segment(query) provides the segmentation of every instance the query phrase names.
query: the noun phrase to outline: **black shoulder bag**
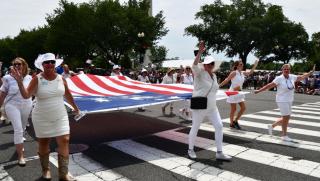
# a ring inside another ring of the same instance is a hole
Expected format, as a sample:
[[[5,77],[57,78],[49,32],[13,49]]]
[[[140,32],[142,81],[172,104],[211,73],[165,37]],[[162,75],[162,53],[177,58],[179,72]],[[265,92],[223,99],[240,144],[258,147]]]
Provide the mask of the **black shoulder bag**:
[[[212,84],[207,94],[205,95],[207,96],[203,96],[191,97],[191,101],[190,108],[193,109],[207,109],[207,97],[211,90],[213,86],[213,82],[214,83],[212,80]]]

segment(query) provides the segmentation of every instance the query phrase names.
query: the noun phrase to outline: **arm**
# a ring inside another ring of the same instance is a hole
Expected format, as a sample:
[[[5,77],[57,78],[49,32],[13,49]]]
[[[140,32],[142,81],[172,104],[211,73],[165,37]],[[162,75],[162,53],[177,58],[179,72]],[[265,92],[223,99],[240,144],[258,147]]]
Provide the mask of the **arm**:
[[[235,71],[232,71],[226,79],[220,83],[219,87],[221,87],[228,83],[231,79],[235,77],[236,73]]]
[[[296,82],[299,82],[304,79],[308,77],[313,74],[313,73],[315,70],[315,65],[314,65],[312,70],[307,73],[305,73],[302,75],[297,76],[297,78]]]
[[[256,60],[251,70],[249,71],[251,72],[243,72],[245,76],[248,76],[254,73],[254,71],[256,68],[259,62],[259,60]]]
[[[11,76],[13,76],[16,80],[21,94],[24,99],[28,99],[29,98],[33,95],[34,95],[37,89],[38,83],[38,77],[36,76],[33,78],[27,88],[27,89],[24,87],[23,82],[23,78],[21,74],[20,76],[20,73],[14,69],[11,69]]]
[[[255,90],[254,93],[256,94],[266,90],[268,90],[272,88],[277,86],[276,83],[272,82],[268,84],[258,90]]]
[[[2,91],[0,91],[0,108],[2,106],[5,98],[6,98],[7,95],[8,94]]]
[[[199,63],[200,59],[200,58],[202,54],[205,50],[205,45],[204,41],[200,41],[199,44],[199,50],[197,55],[193,63],[193,65],[197,65]]]
[[[64,96],[66,100],[73,108],[75,113],[78,114],[80,113],[80,111],[78,107],[75,103],[73,97],[74,96],[72,96],[67,84],[66,80],[63,78],[62,77],[65,89],[65,94]]]

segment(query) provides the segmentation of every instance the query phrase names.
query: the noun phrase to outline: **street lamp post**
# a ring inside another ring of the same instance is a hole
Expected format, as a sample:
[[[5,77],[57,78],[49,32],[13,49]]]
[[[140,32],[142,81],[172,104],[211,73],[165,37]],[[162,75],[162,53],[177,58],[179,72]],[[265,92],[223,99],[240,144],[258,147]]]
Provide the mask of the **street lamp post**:
[[[142,64],[144,60],[144,55],[145,51],[144,53],[145,49],[143,48],[145,48],[143,44],[143,39],[145,35],[144,32],[139,32],[137,35],[139,39],[139,43],[140,41],[139,46],[140,46],[139,49],[139,58],[138,63]]]

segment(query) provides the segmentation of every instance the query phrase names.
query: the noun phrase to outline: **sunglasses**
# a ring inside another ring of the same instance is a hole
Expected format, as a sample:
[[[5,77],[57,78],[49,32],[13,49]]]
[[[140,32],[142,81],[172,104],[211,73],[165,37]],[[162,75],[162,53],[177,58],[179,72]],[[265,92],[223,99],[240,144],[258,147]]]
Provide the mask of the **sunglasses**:
[[[186,68],[186,70],[190,70],[192,68]]]
[[[55,64],[57,62],[54,60],[47,60],[49,61],[44,61],[43,64],[50,64],[48,63],[52,64]]]
[[[21,63],[13,63],[14,66],[21,66],[23,64]]]

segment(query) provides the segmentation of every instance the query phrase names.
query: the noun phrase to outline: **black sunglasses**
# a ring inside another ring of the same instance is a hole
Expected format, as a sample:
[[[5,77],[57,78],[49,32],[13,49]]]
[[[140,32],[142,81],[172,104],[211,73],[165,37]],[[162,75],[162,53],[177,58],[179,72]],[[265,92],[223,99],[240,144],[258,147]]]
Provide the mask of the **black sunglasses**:
[[[21,66],[23,64],[21,63],[15,63],[12,65],[17,66]]]
[[[52,63],[50,64],[55,64],[57,62],[54,60],[47,60],[49,61],[44,61],[43,64],[47,64]]]

